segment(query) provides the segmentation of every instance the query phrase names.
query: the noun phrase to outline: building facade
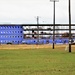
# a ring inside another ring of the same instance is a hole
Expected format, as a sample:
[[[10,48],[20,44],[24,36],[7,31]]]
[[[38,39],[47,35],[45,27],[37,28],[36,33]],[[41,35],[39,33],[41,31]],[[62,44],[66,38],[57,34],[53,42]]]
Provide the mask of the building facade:
[[[48,43],[53,43],[53,24],[39,24],[39,28],[38,30],[37,24],[22,24],[24,25],[20,24],[19,25],[15,24],[3,24],[1,25],[0,26],[0,44],[9,44],[7,43],[16,44],[20,44],[24,43],[29,44],[36,44],[39,40],[39,42],[44,43],[44,44],[50,42]],[[68,31],[69,33],[69,29],[67,29],[69,27],[68,23],[66,26],[64,23],[64,25],[57,24],[56,25],[57,28],[55,28],[56,33],[55,31],[56,35],[58,34],[59,36],[57,37],[62,37],[60,35],[65,32],[65,31],[66,30],[67,33]],[[75,28],[74,27],[75,25],[71,25],[74,26],[72,28],[72,32],[75,39],[75,32],[74,34]],[[60,41],[59,42],[61,42],[61,41],[64,42],[59,38],[55,38],[55,40],[58,40],[56,41],[60,40]],[[67,28],[65,29],[64,29],[63,26],[65,26],[66,27],[67,26]],[[60,27],[57,27],[58,26]],[[67,42],[68,44],[68,41]]]
[[[9,43],[16,44],[20,44],[22,42],[23,38],[23,29],[21,25],[0,25],[0,44],[5,44]]]

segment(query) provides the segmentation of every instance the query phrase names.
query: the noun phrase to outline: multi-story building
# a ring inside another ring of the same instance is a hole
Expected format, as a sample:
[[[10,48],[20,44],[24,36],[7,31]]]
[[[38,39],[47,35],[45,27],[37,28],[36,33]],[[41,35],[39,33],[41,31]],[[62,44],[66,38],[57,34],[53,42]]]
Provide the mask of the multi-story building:
[[[23,38],[23,29],[21,25],[0,25],[0,43],[3,44],[11,43],[14,44],[18,44],[22,42]]]
[[[35,43],[42,40],[43,40],[45,44],[47,40],[48,42],[48,40],[52,42],[53,40],[53,24],[39,24],[39,26],[36,24],[4,24],[0,25],[0,44],[9,44],[7,43],[15,44],[19,44],[24,43],[24,39],[26,42],[27,40],[29,44],[30,42],[33,43],[31,42]],[[55,31],[55,35],[58,35],[56,34],[60,35],[65,32],[68,32],[69,34],[69,25],[67,24],[68,25],[64,24],[65,25],[56,24]],[[74,34],[75,29],[74,26],[75,26],[73,23],[72,28],[72,33],[75,38],[75,32]],[[66,29],[64,28],[62,27],[66,27]]]

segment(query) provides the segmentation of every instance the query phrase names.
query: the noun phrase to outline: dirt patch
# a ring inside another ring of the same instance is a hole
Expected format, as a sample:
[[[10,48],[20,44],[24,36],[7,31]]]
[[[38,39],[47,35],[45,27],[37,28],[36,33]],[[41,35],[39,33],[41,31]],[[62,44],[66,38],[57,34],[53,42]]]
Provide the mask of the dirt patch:
[[[40,45],[31,45],[22,44],[18,45],[0,45],[0,49],[29,49],[42,48],[52,48],[52,44],[48,44]],[[65,45],[55,45],[55,48],[65,48],[67,46]]]

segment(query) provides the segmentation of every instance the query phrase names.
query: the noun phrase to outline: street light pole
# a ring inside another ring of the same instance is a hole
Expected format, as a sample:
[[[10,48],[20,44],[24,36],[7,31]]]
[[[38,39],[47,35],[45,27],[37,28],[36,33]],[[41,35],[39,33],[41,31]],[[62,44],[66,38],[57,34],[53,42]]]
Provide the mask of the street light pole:
[[[54,11],[53,18],[53,44],[52,48],[54,49],[54,45],[55,37],[55,2],[58,2],[58,0],[51,0],[49,1],[53,2],[54,6],[54,10],[52,11]]]
[[[71,11],[70,0],[69,1],[69,52],[71,52]]]

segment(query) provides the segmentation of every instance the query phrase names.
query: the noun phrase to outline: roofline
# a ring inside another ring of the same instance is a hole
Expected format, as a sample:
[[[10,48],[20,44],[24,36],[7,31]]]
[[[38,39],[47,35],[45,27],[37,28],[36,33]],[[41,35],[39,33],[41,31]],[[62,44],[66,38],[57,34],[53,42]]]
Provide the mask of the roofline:
[[[5,25],[9,25],[7,26],[14,25],[12,26],[16,25],[17,27],[17,25],[26,26],[37,26],[37,24],[4,24],[0,24],[0,26]],[[38,24],[40,26],[53,26],[53,24]],[[69,24],[55,24],[55,26],[69,26]],[[75,24],[71,24],[71,26],[75,26]]]

